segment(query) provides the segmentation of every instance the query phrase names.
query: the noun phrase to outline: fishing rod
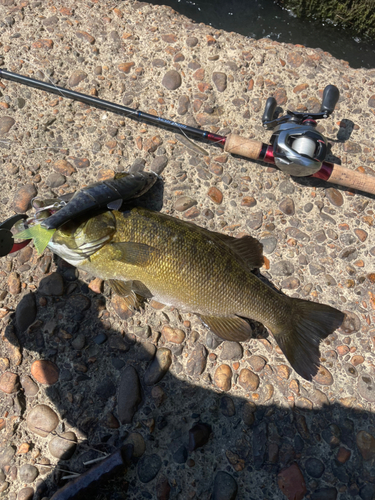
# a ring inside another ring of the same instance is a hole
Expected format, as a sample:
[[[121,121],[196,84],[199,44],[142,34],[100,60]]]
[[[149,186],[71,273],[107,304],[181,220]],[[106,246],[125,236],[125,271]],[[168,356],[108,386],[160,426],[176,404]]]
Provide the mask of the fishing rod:
[[[308,177],[316,178],[370,194],[375,194],[375,177],[325,161],[325,157],[327,153],[327,142],[324,136],[316,130],[317,120],[327,118],[334,110],[339,98],[339,90],[333,85],[328,85],[324,90],[320,113],[300,113],[289,111],[282,117],[274,119],[277,103],[274,97],[268,97],[262,119],[263,127],[274,132],[268,145],[261,141],[249,139],[236,134],[231,134],[223,136],[206,131],[101,99],[8,71],[0,68],[0,77],[5,79],[87,104],[100,109],[182,133],[197,139],[209,141],[223,146],[225,152],[276,165],[281,170],[293,176]]]

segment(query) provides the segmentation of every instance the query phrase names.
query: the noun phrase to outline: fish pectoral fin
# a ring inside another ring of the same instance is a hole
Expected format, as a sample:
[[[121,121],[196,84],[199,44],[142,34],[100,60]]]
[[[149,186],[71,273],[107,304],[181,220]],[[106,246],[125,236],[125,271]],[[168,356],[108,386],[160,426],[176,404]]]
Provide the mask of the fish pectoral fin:
[[[236,238],[226,235],[218,234],[219,239],[224,243],[235,253],[237,257],[243,261],[250,270],[256,269],[262,267],[264,263],[263,252],[263,246],[257,239],[252,237],[253,236],[246,235],[240,238]]]
[[[139,309],[144,302],[144,298],[136,293],[132,288],[134,282],[130,281],[125,281],[109,279],[108,283],[114,293],[124,298],[127,304],[130,309]]]
[[[133,289],[136,293],[145,298],[148,299],[153,297],[153,295],[151,292],[141,281],[137,280],[133,280]]]
[[[145,267],[150,264],[151,261],[159,256],[159,251],[155,248],[143,243],[127,242],[115,242],[111,243],[111,247],[115,250],[113,260],[119,260],[127,264],[141,267]]]
[[[245,341],[251,338],[252,332],[250,325],[245,319],[235,316],[224,317],[200,315],[201,320],[205,324],[217,335],[221,338],[225,340],[232,341]]]

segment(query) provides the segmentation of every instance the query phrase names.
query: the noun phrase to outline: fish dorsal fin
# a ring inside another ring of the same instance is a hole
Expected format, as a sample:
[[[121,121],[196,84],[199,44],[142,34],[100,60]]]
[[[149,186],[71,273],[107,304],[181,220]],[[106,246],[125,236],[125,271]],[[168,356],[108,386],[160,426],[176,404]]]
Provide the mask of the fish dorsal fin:
[[[252,331],[250,326],[248,322],[244,319],[237,316],[223,317],[200,315],[201,320],[217,335],[221,338],[225,340],[232,341],[245,341],[252,337]]]
[[[141,296],[136,293],[132,288],[133,284],[132,281],[126,281],[109,279],[108,283],[114,293],[124,298],[127,304],[130,309],[139,309],[142,304],[143,304],[144,300]]]
[[[260,268],[264,264],[263,251],[263,245],[255,238],[249,235],[246,235],[240,238],[235,238],[230,236],[217,233],[217,237],[227,246],[231,249],[233,253],[245,263],[250,270]]]
[[[145,267],[150,264],[151,261],[159,255],[159,251],[155,248],[143,243],[127,242],[118,242],[116,243],[111,243],[112,248],[115,250],[115,256],[113,257],[115,260],[119,260],[127,264],[136,266],[141,267]]]

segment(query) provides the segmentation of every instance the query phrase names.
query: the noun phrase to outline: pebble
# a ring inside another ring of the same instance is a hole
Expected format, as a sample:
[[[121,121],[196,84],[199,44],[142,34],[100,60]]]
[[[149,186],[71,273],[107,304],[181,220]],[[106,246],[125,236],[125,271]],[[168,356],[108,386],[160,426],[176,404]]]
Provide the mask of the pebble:
[[[57,426],[59,422],[59,419],[57,415],[48,405],[40,404],[31,409],[28,414],[26,420],[27,426],[30,431],[35,433],[43,437],[47,437],[49,433],[53,431]]]
[[[223,391],[229,391],[231,387],[232,370],[231,369],[228,365],[224,364],[218,367],[215,372],[214,377],[214,382],[217,387]]]
[[[142,435],[136,432],[132,432],[127,438],[125,442],[125,444],[129,443],[133,445],[133,456],[137,458],[140,458],[145,453],[146,449],[146,444],[144,439]]]
[[[156,454],[152,454],[150,455],[143,455],[140,459],[137,465],[137,472],[139,480],[143,483],[148,483],[154,479],[157,475],[162,465],[161,458]]]
[[[237,342],[229,341],[224,341],[222,346],[222,350],[220,355],[220,359],[224,360],[228,360],[237,361],[241,359],[243,355],[243,349],[241,345]]]
[[[212,332],[210,331],[208,331],[206,335],[205,342],[206,346],[210,349],[215,350],[223,341],[223,340]]]
[[[181,464],[186,463],[188,456],[188,452],[187,448],[183,445],[181,445],[173,454],[172,456],[175,463]]]
[[[207,350],[202,344],[198,343],[194,348],[190,354],[186,366],[186,372],[189,376],[194,377],[201,375],[204,371],[206,367],[207,357]]]
[[[68,85],[71,87],[74,87],[79,85],[83,80],[87,78],[88,74],[81,70],[75,70],[71,75],[68,81]]]
[[[256,391],[259,385],[259,376],[254,373],[250,370],[245,368],[241,370],[238,381],[239,385],[241,385],[246,392],[252,392]]]
[[[2,468],[7,465],[11,463],[16,452],[16,448],[10,445],[9,445],[4,448],[0,448],[0,467]]]
[[[266,360],[262,357],[256,355],[252,355],[247,360],[251,367],[254,371],[259,372],[263,369],[266,363]]]
[[[212,76],[212,80],[216,87],[219,92],[223,92],[226,90],[227,86],[227,76],[225,73],[221,72],[213,72]]]
[[[147,369],[144,376],[144,380],[145,384],[149,386],[158,383],[165,375],[167,373],[172,362],[172,354],[170,350],[166,348],[158,348],[155,357]]]
[[[57,272],[54,272],[42,279],[39,284],[38,291],[41,295],[52,296],[59,296],[63,295],[64,289],[64,285],[63,278],[61,274]]]
[[[6,116],[1,116],[0,119],[0,136],[4,136],[12,127],[15,123],[15,121],[12,117]]]
[[[284,198],[279,205],[279,209],[285,214],[290,216],[295,214],[295,208],[294,201],[290,198]]]
[[[275,249],[276,249],[277,243],[277,238],[273,237],[274,236],[271,236],[267,237],[260,239],[260,242],[263,246],[263,253],[266,254],[272,254]]]
[[[13,202],[13,208],[16,213],[24,213],[28,211],[31,207],[31,200],[37,195],[37,191],[33,184],[26,184],[17,190]]]
[[[323,475],[325,468],[325,467],[322,461],[316,458],[312,457],[306,460],[305,465],[305,469],[308,474],[312,477],[315,478],[319,478]]]
[[[72,347],[76,350],[82,350],[84,347],[86,342],[86,338],[84,334],[82,332],[75,337],[71,343]],[[121,339],[122,341],[122,338]]]
[[[371,460],[375,457],[375,439],[373,435],[363,430],[357,433],[356,438],[356,443],[364,460],[366,461]]]
[[[187,95],[183,95],[179,98],[178,103],[178,107],[177,111],[179,115],[185,115],[187,112],[189,108],[190,102],[189,98]]]
[[[115,295],[111,297],[111,304],[119,318],[123,320],[127,320],[133,316],[134,312],[133,310],[129,308],[127,300],[125,298],[118,295]]]
[[[352,333],[358,332],[361,327],[361,322],[359,318],[355,313],[346,310],[342,312],[346,313],[345,314],[344,320],[341,326],[340,327],[340,331],[341,331],[347,335],[354,334]]]
[[[180,212],[182,212],[188,209],[197,204],[197,201],[192,198],[188,196],[181,196],[175,201],[174,205],[174,209]]]
[[[145,326],[135,326],[134,329],[134,334],[138,337],[142,339],[147,340],[151,335],[151,328],[147,325]]]
[[[134,415],[142,399],[141,396],[141,388],[138,374],[133,366],[127,366],[122,372],[120,378],[117,396],[117,405],[119,421],[123,424],[127,424],[131,423]]]
[[[56,436],[51,439],[48,445],[48,449],[52,456],[58,459],[63,460],[69,460],[73,455],[76,449],[77,445],[77,438],[74,432],[70,431],[67,431]]]
[[[188,448],[190,452],[191,452],[199,448],[204,446],[208,441],[210,437],[212,430],[211,426],[205,423],[196,423],[189,431],[189,443]]]
[[[328,200],[335,206],[339,207],[343,205],[344,201],[343,197],[340,191],[339,191],[335,188],[329,188],[325,190],[325,194]]]
[[[0,377],[0,390],[5,393],[8,394],[16,393],[19,389],[19,375],[11,372],[4,372]]]
[[[19,274],[15,272],[11,272],[10,274],[9,272],[8,281],[7,279],[9,293],[13,295],[18,295],[21,291],[21,283]]]
[[[65,176],[59,173],[52,173],[46,180],[46,184],[51,188],[56,188],[62,186],[64,183],[65,185],[66,180]]]
[[[334,487],[328,487],[324,488],[320,488],[314,491],[311,495],[311,500],[336,500],[337,498],[338,492],[336,488]]]
[[[32,363],[31,368],[31,374],[37,382],[46,385],[53,385],[58,381],[59,377],[59,370],[56,364],[51,361],[47,360],[37,360]]]
[[[235,500],[237,496],[238,488],[237,482],[233,476],[228,473],[223,471],[218,471],[215,476],[213,489],[212,500]]]
[[[278,189],[284,194],[292,194],[295,192],[295,188],[293,184],[289,181],[283,181],[278,185]]]
[[[160,476],[158,480],[156,486],[156,496],[157,500],[169,500],[170,497],[171,487],[166,476]]]
[[[169,326],[164,326],[161,332],[166,341],[178,344],[180,344],[184,341],[186,336],[184,332],[180,329],[176,328],[172,328]]]
[[[272,265],[271,271],[272,275],[277,276],[289,276],[293,274],[294,272],[294,265],[289,261],[280,261]]]
[[[17,500],[33,500],[34,494],[34,489],[31,487],[27,487],[20,489],[17,496]]]
[[[333,383],[333,377],[329,370],[325,367],[321,365],[320,366],[317,373],[313,378],[313,380],[317,383],[321,385],[332,385]]]
[[[151,163],[150,168],[151,171],[159,175],[163,172],[168,163],[168,159],[167,156],[161,155],[160,156],[156,156]]]
[[[181,86],[182,82],[181,75],[175,70],[170,70],[165,73],[165,74],[162,80],[162,84],[166,89],[171,90],[175,90]]]
[[[223,200],[223,195],[221,191],[217,188],[216,187],[212,187],[208,189],[207,196],[216,204],[221,204]]]
[[[227,417],[231,417],[235,415],[236,412],[234,403],[232,398],[228,397],[229,396],[224,396],[220,401],[220,409],[222,414]]]
[[[358,383],[358,391],[361,396],[368,401],[372,403],[375,402],[375,385],[372,378],[366,374],[362,374],[359,376]]]
[[[302,500],[307,492],[305,481],[300,469],[297,464],[298,463],[293,463],[292,465],[285,469],[280,472],[277,477],[278,485],[281,490],[288,500]]]
[[[245,424],[245,425],[250,426],[255,422],[255,417],[256,407],[255,403],[254,403],[250,401],[246,401],[243,405],[242,410],[242,419]]]
[[[30,464],[25,464],[20,467],[19,466],[18,472],[20,481],[24,483],[32,483],[37,477],[39,473],[37,468],[34,466]]]

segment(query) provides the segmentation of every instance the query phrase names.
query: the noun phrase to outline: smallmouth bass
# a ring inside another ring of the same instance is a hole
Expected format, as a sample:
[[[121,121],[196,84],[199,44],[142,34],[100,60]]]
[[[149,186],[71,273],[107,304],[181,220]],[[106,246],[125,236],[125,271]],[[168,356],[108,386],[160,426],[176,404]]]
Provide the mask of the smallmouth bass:
[[[195,313],[216,334],[223,339],[233,341],[245,341],[252,337],[248,318],[263,323],[272,333],[289,362],[298,374],[309,380],[317,373],[319,365],[319,342],[340,326],[344,318],[344,314],[330,306],[281,295],[263,283],[252,271],[263,265],[262,246],[254,237],[233,238],[160,213],[137,207],[127,212],[109,211],[92,217],[70,222],[55,231],[48,246],[52,251],[76,267],[110,282],[115,292],[125,296],[137,306],[137,294],[177,308],[182,311]]]

